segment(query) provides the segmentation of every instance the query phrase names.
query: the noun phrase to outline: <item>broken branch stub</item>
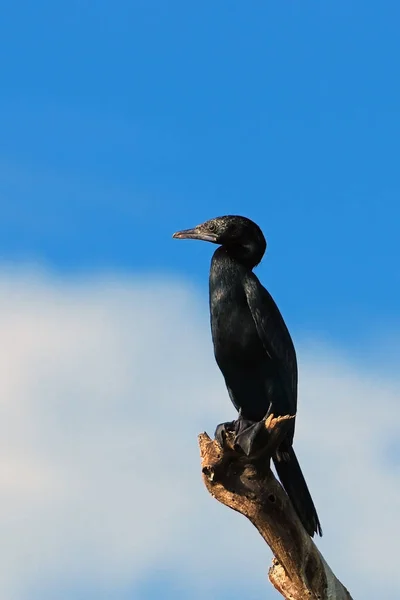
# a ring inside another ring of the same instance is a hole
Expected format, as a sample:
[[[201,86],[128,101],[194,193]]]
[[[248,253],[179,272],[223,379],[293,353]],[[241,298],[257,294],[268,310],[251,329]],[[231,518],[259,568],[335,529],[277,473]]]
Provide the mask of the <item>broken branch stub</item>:
[[[246,456],[234,448],[234,434],[228,436],[223,448],[205,433],[199,435],[199,441],[203,479],[209,493],[220,502],[247,517],[258,530],[271,549],[275,557],[272,566],[269,570],[269,578],[274,587],[288,600],[351,600],[351,596],[344,586],[336,578],[302,525],[286,493],[270,469],[270,456],[284,435],[291,416],[274,418],[271,414],[265,421],[265,445],[251,456]]]

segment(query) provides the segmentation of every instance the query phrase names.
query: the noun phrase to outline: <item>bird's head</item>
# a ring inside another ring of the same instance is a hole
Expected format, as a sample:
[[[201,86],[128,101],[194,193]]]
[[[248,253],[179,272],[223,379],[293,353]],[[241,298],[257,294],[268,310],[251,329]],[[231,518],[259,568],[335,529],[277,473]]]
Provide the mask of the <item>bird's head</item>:
[[[230,255],[240,262],[252,268],[260,262],[266,248],[266,240],[259,226],[248,218],[242,216],[228,215],[211,219],[191,229],[179,231],[173,234],[173,238],[180,239],[194,239],[211,242],[223,246]]]

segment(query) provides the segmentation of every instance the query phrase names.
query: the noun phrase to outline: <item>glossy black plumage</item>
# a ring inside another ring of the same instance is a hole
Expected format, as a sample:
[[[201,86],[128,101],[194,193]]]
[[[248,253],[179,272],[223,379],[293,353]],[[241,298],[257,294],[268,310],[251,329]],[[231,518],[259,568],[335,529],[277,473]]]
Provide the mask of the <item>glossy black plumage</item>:
[[[239,414],[235,427],[245,445],[251,444],[251,436],[245,436],[254,424],[262,420],[269,411],[276,416],[290,414],[295,416],[297,405],[297,360],[292,340],[279,310],[270,294],[261,284],[252,270],[261,260],[266,248],[266,241],[260,228],[248,218],[237,216],[225,216],[212,219],[192,229],[175,233],[173,237],[197,239],[219,244],[212,258],[209,283],[211,326],[216,361],[224,377],[230,397]],[[310,535],[317,533],[322,534],[317,514],[292,446],[294,431],[294,418],[285,439],[273,457],[278,476],[303,524]]]

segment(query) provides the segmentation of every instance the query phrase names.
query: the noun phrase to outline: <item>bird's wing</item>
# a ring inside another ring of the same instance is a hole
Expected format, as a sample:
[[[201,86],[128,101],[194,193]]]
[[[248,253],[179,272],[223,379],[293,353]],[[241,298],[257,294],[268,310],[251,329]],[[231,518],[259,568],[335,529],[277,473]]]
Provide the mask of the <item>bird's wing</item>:
[[[281,314],[275,302],[270,294],[261,284],[252,272],[245,276],[244,286],[247,302],[256,326],[257,331],[268,357],[274,362],[282,385],[286,392],[290,406],[295,414],[297,403],[297,391],[298,375],[296,354],[291,337]]]

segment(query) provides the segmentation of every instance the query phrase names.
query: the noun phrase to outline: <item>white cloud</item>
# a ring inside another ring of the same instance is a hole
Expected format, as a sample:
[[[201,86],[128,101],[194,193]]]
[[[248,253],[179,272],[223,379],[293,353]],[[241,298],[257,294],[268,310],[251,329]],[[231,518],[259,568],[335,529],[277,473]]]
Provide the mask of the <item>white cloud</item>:
[[[232,583],[232,573],[238,572],[252,580],[261,597],[270,592],[266,574],[270,558],[269,551],[247,521],[213,501],[201,486],[196,434],[234,416],[222,380],[212,357],[205,300],[201,304],[197,292],[181,281],[137,280],[122,276],[83,280],[64,280],[29,270],[14,272],[5,269],[0,276],[0,399],[0,528],[2,533],[0,583],[0,597],[4,600],[26,600],[31,590],[55,581],[92,580],[105,588],[137,582],[154,568],[170,569],[193,579],[198,590]],[[398,410],[399,383],[349,365],[326,348],[304,343],[300,348],[301,383],[296,448],[321,518],[325,535],[320,545],[329,563],[356,597],[376,598],[375,589],[383,600],[399,592],[396,540],[400,537],[398,513],[400,484],[394,464],[384,460],[391,439],[399,438]]]

